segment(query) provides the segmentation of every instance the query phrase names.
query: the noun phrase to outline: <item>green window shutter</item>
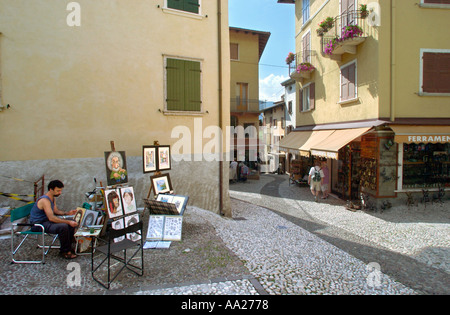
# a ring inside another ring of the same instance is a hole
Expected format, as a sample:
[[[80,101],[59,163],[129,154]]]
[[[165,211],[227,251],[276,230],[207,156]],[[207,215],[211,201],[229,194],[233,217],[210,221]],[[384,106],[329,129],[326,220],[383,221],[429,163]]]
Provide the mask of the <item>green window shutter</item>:
[[[168,58],[166,67],[167,79],[167,110],[178,111],[201,111],[201,75],[200,62],[174,59]]]
[[[167,76],[167,110],[172,110],[179,111],[184,110],[184,102],[185,104],[184,95],[184,61],[175,59],[167,59],[167,64],[166,68]]]
[[[197,0],[168,0],[168,7],[174,9],[181,10],[198,14],[199,12],[199,1]]]
[[[185,111],[201,111],[201,75],[200,62],[189,61],[185,61],[185,72],[186,76],[185,85]]]
[[[185,11],[194,13],[198,14],[199,12],[199,1],[197,0],[184,0],[184,9]]]
[[[168,8],[169,8],[181,10],[185,9],[184,8],[184,0],[168,0],[168,4],[167,2]]]

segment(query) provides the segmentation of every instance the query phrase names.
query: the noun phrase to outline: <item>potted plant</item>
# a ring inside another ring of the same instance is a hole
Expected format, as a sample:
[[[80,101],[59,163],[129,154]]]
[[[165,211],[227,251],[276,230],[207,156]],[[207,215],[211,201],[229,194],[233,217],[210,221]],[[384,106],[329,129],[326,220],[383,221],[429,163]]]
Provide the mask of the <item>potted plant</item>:
[[[360,8],[359,12],[360,10],[360,15],[362,19],[368,18],[367,17],[369,14],[369,12],[367,8],[367,4],[361,4]]]
[[[363,32],[362,28],[356,25],[348,25],[343,28],[343,30],[342,34],[341,41],[343,41],[350,38],[360,37],[363,33]]]
[[[320,23],[319,22],[319,27],[317,30],[318,37],[319,36],[323,36],[323,34],[328,32],[334,25],[334,18],[330,17],[327,17],[327,18]]]
[[[340,38],[338,37],[336,37],[332,39],[325,45],[324,53],[328,55],[332,55],[334,49],[340,40]]]
[[[295,54],[294,54],[291,52],[290,51],[286,59],[286,62],[288,65],[292,63],[295,59]]]
[[[302,62],[304,63],[299,64],[297,68],[297,72],[299,73],[304,72],[311,72],[316,69],[311,63],[307,62]]]

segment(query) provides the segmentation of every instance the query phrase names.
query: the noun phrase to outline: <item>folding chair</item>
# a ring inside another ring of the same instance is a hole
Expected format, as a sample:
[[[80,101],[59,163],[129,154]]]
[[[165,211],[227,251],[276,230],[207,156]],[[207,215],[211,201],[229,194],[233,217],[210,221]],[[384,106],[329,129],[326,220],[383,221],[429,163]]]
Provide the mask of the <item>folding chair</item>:
[[[143,223],[142,221],[123,229],[117,230],[113,230],[110,226],[107,231],[107,240],[98,239],[108,244],[96,247],[92,246],[91,271],[93,279],[107,289],[110,289],[110,284],[114,281],[125,267],[137,275],[142,276],[144,272],[143,249],[143,244],[144,240],[142,236]],[[114,238],[119,238],[129,233],[135,233],[140,231],[141,239],[135,242],[132,241],[126,238],[119,242],[114,242]],[[96,277],[96,273],[100,273],[99,268],[105,264],[107,264],[107,281],[103,281]],[[111,257],[124,265],[117,271],[113,277],[111,275]],[[98,266],[94,267],[94,252],[105,256]],[[137,266],[130,263],[140,251],[141,253],[141,265]],[[135,248],[135,250],[132,255],[127,257],[127,250]],[[121,252],[122,252],[123,257],[116,256],[115,254]]]
[[[11,211],[11,220],[12,224],[11,229],[11,251],[12,259],[11,263],[33,263],[35,264],[40,263],[45,264],[45,257],[51,248],[57,248],[60,246],[53,246],[58,236],[45,233],[45,229],[41,224],[19,223],[13,223],[16,221],[24,218],[28,218],[34,203],[31,203],[24,206],[15,209]],[[42,249],[42,260],[16,260],[15,256],[29,236],[37,236],[38,242],[38,247]],[[26,231],[20,231],[16,232],[14,231],[15,227],[30,227],[30,229]],[[52,238],[51,244],[46,246],[45,243],[45,238],[46,234]],[[16,235],[23,238],[17,247],[15,247],[15,239]],[[32,227],[39,227],[41,230],[37,232],[30,231]],[[41,242],[39,242],[39,238],[41,238]]]

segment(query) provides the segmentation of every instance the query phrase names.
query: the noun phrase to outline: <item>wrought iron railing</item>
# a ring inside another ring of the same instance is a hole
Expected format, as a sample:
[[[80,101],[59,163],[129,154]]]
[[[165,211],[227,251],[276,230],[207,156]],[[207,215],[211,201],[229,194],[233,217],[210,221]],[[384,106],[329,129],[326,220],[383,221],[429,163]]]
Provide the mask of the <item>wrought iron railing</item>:
[[[367,13],[359,10],[355,10],[341,15],[333,18],[333,25],[325,32],[321,32],[319,27],[317,31],[318,36],[322,37],[321,41],[322,47],[321,52],[325,53],[327,46],[331,41],[336,40],[343,40],[350,37],[368,37],[373,35],[374,28],[370,26],[367,17]]]
[[[248,112],[255,113],[260,111],[260,101],[257,99],[248,99],[237,96],[235,97],[230,99],[230,111],[233,112]]]
[[[316,68],[317,64],[317,51],[313,50],[305,50],[296,54],[295,53],[295,58],[293,62],[289,64],[289,74],[297,70],[300,65],[307,65],[309,64]]]

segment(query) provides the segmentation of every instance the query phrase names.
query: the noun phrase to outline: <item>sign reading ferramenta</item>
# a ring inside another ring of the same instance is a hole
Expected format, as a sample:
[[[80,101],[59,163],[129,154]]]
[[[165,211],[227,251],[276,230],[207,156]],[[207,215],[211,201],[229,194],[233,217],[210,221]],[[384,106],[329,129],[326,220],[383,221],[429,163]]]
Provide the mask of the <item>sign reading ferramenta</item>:
[[[398,143],[445,143],[450,142],[450,135],[396,135],[394,140]]]

